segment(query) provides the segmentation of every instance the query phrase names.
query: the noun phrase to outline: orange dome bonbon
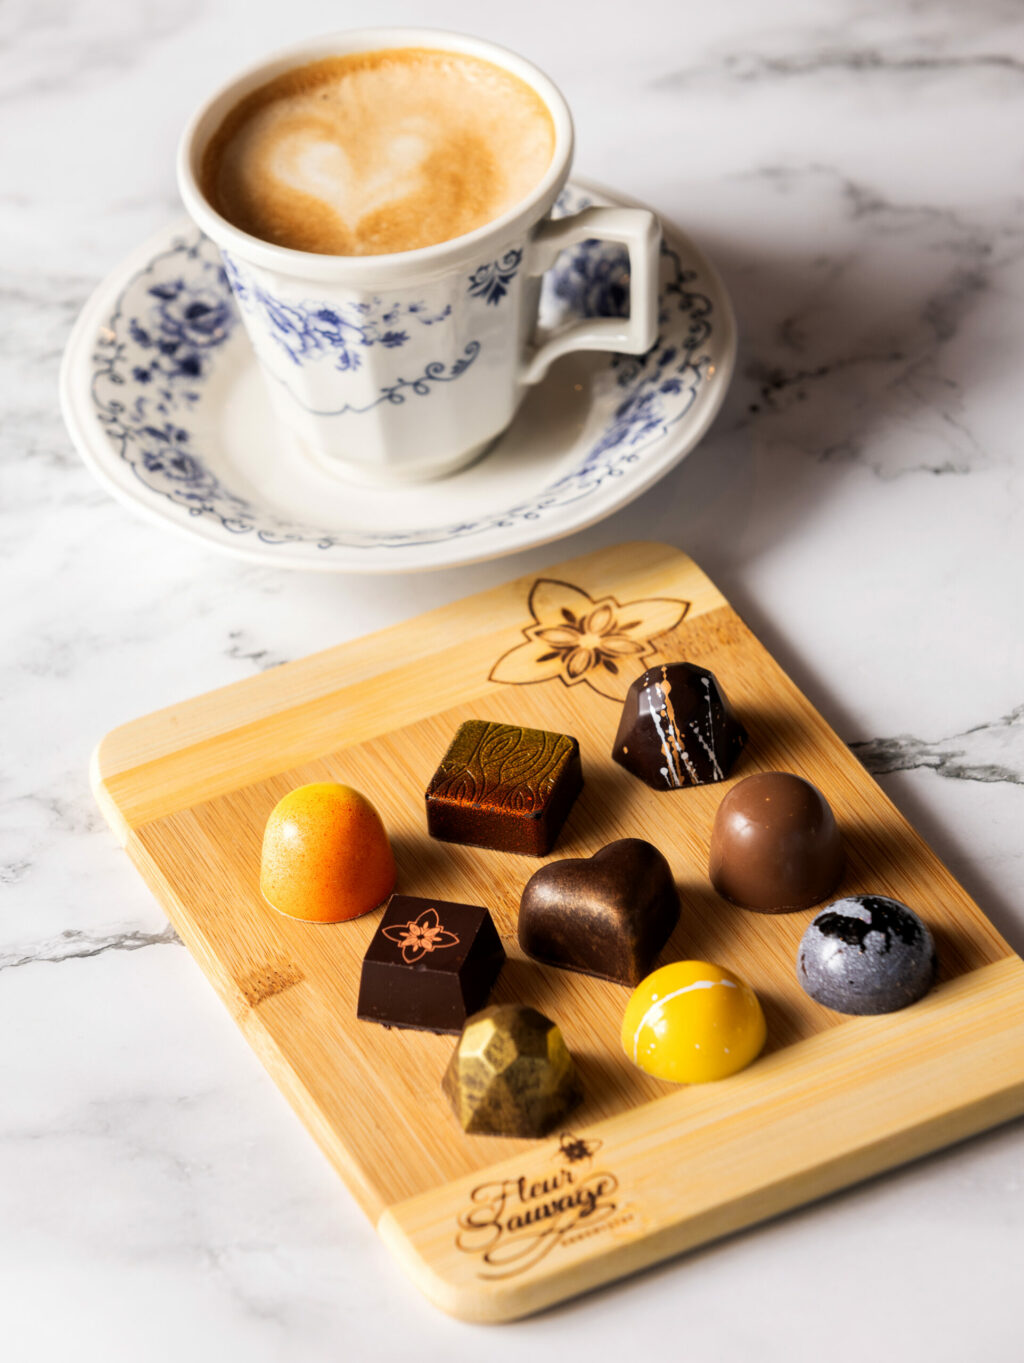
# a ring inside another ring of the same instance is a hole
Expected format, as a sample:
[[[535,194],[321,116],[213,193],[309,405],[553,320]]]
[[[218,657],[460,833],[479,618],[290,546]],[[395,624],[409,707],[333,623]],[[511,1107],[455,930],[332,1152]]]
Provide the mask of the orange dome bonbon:
[[[263,839],[260,885],[265,900],[278,911],[304,921],[331,923],[358,917],[381,905],[394,890],[396,875],[394,859],[383,823],[371,803],[357,790],[337,783],[325,782],[300,786],[285,796],[275,807],[268,820]]]

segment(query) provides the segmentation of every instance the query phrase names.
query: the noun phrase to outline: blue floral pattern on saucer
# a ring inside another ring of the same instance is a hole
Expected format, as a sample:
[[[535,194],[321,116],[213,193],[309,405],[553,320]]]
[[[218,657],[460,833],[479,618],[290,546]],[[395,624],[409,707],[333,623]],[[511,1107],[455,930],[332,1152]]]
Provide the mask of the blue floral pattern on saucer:
[[[295,522],[223,484],[204,453],[196,415],[233,342],[239,321],[237,303],[272,309],[275,301],[257,296],[239,275],[230,280],[217,248],[197,232],[175,238],[127,281],[94,344],[90,390],[93,410],[115,454],[150,493],[185,509],[189,516],[216,522],[234,536],[251,536],[265,545],[310,545],[327,554],[333,548],[385,550],[444,543],[555,516],[559,509],[593,496],[607,481],[620,478],[685,418],[711,377],[709,346],[718,324],[731,339],[730,319],[716,320],[715,309],[697,274],[670,244],[663,244],[659,339],[645,356],[602,356],[592,383],[615,396],[602,423],[566,473],[504,511],[412,531],[350,530],[341,533]],[[296,362],[313,352],[342,369],[359,365],[360,351],[370,346],[399,347],[411,326],[432,326],[444,318],[411,306],[402,314],[368,307],[351,316],[289,308],[275,320],[275,335]],[[621,246],[588,240],[563,253],[544,279],[541,316],[547,329],[581,316],[621,316],[628,307],[628,256]],[[517,250],[473,273],[468,289],[489,304],[498,304],[521,261]],[[555,217],[579,211],[593,201],[587,193],[569,186],[558,201]]]

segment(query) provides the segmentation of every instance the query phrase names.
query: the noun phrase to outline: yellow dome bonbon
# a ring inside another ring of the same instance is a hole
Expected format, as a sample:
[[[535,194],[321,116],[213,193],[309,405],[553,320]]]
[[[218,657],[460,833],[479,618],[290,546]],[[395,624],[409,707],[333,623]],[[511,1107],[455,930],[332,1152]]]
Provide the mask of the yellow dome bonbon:
[[[644,978],[627,1003],[621,1034],[624,1051],[636,1065],[656,1077],[678,1083],[698,1083],[722,1079],[743,1069],[758,1056],[766,1040],[766,1023],[757,995],[748,985],[727,969],[703,961],[684,961],[668,964]]]

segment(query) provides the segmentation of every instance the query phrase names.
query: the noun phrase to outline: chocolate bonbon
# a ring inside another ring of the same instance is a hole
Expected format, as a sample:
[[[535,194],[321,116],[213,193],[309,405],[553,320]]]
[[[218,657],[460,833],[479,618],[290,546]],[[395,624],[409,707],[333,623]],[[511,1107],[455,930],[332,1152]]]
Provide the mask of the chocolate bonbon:
[[[764,913],[777,913],[805,909],[822,902],[835,890],[843,871],[842,839],[830,806],[814,785],[791,773],[764,772],[747,777],[726,793],[715,816],[711,840],[709,874],[717,893],[741,907]]]
[[[358,1018],[391,1026],[459,1034],[468,1016],[484,1006],[505,960],[502,944],[486,907],[395,894],[388,905],[363,960],[357,1009]]]
[[[727,777],[747,739],[746,731],[735,715],[714,675],[706,669],[684,661],[650,668],[631,684],[625,701],[612,753],[614,760],[656,790],[665,791],[721,781]]]
[[[621,1035],[623,1049],[633,1063],[660,1079],[689,1084],[722,1079],[742,1069],[758,1056],[767,1037],[764,1015],[755,992],[731,971],[711,963],[691,960],[671,963],[655,971],[637,987],[626,1006]]]
[[[460,725],[426,792],[427,826],[432,836],[441,840],[536,856],[549,853],[583,783],[578,740],[558,733],[472,719]]]
[[[262,844],[260,878],[261,892],[268,903],[282,913],[306,921],[333,923],[355,918],[380,906],[394,890],[397,872],[388,837],[378,813],[366,798],[353,788],[332,782],[318,782],[295,788],[281,799],[268,817]]]
[[[583,1096],[575,1066],[558,1026],[531,1007],[507,1003],[485,1009],[468,1019],[441,1084],[463,1129],[469,1133],[519,1137],[540,1137],[564,1120]]]
[[[937,975],[938,963],[933,938],[926,924],[906,905],[884,896],[862,895],[839,899],[820,912],[807,928],[798,951],[796,975],[810,997],[830,1008],[846,1014],[869,1015],[895,1012],[917,1001],[929,990]]]
[[[589,858],[559,860],[540,868],[529,880],[522,895],[518,923],[518,940],[526,954],[543,963],[634,986],[647,974],[679,919],[679,899],[671,869],[662,852],[646,841],[630,838],[610,843]]]

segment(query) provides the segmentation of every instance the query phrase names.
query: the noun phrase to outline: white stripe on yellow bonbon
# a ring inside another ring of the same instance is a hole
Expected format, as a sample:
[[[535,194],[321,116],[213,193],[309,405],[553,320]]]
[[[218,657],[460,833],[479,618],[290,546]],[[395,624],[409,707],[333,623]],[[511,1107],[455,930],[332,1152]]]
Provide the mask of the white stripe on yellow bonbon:
[[[730,971],[707,962],[685,961],[666,965],[642,981],[628,1001],[622,1028],[622,1043],[628,1057],[641,1068],[658,1077],[675,1082],[694,1083],[723,1078],[745,1067],[761,1052],[766,1036],[765,1018],[754,991]],[[649,1039],[643,1046],[645,1031]]]
[[[698,989],[710,989],[720,985],[724,987],[735,988],[735,984],[730,980],[722,980],[718,981],[710,980],[698,980],[671,992],[662,999],[655,996],[655,1000],[645,1012],[634,1035],[633,1057],[634,1063],[638,1063],[638,1049],[640,1033],[645,1025],[653,1025],[652,1014],[664,1008],[672,999]]]

